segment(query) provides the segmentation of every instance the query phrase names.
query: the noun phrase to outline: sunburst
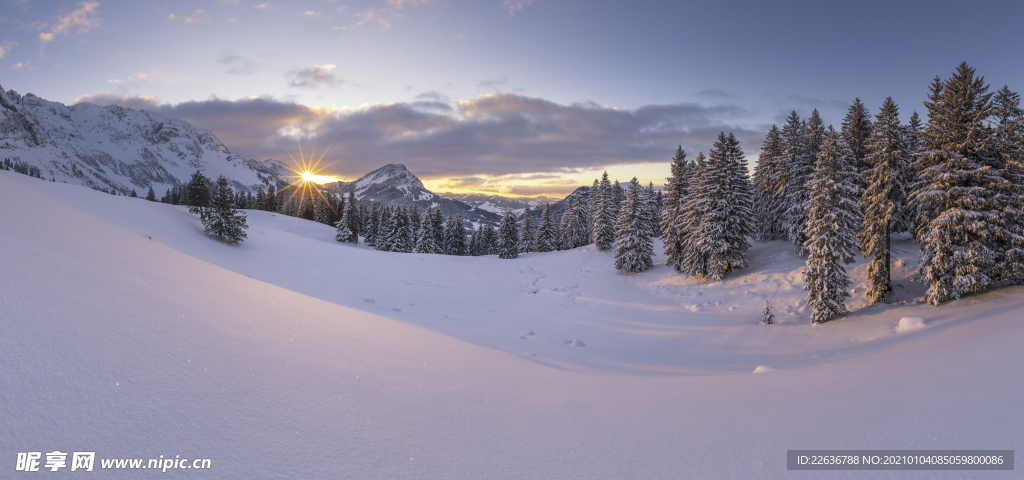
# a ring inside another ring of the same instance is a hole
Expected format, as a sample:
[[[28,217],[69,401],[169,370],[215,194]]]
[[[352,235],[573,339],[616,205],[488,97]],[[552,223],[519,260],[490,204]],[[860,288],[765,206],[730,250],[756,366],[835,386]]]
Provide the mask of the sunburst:
[[[292,202],[295,196],[299,196],[296,216],[300,216],[306,202],[313,202],[318,195],[338,217],[338,212],[334,212],[334,208],[324,194],[319,186],[325,184],[339,181],[338,177],[322,174],[323,168],[330,166],[330,163],[321,167],[321,163],[333,144],[328,146],[319,157],[315,157],[315,143],[308,159],[303,153],[301,144],[297,142],[299,155],[297,160],[291,152],[287,152],[295,168],[279,164],[294,174],[286,178],[292,179],[290,183],[275,193],[279,193],[291,189],[291,194],[285,202],[286,204]]]

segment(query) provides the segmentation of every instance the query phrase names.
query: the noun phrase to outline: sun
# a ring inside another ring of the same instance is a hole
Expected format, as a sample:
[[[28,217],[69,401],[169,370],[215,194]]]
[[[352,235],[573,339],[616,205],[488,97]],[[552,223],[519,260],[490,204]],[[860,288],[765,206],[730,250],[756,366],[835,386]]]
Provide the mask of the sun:
[[[302,181],[308,183],[325,184],[339,181],[338,177],[327,175],[320,175],[310,170],[307,170],[299,172],[299,176]]]

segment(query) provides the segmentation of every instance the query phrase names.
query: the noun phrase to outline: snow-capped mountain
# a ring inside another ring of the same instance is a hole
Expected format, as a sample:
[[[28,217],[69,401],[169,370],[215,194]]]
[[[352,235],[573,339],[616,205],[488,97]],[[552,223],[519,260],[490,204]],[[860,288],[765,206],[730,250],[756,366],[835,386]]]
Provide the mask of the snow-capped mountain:
[[[586,201],[589,197],[591,187],[586,186],[579,187],[563,199],[555,202],[551,203],[551,209],[554,215],[558,218],[563,214],[568,204],[569,199],[579,197]],[[532,215],[538,223],[543,212],[543,203],[538,208],[534,208],[531,212]]]
[[[195,170],[200,169],[211,179],[224,174],[236,188],[244,191],[272,184],[279,178],[279,167],[268,161],[247,160],[235,155],[211,132],[198,129],[187,122],[143,110],[83,103],[69,106],[45,100],[31,93],[22,96],[13,90],[5,91],[0,86],[0,158],[38,167],[43,178],[126,193],[135,190],[143,195],[151,185],[159,195],[171,186],[186,182]]]
[[[419,179],[402,164],[389,164],[367,174],[353,182],[339,182],[327,185],[342,193],[354,192],[359,200],[370,201],[388,205],[406,205],[414,203],[422,210],[431,207],[439,207],[444,215],[450,213],[461,214],[466,221],[475,224],[500,222],[500,216],[495,213],[475,207],[471,205],[436,194],[427,190]]]
[[[560,200],[557,198],[540,196],[536,197],[527,197],[521,198],[509,197],[493,194],[481,194],[477,193],[465,194],[459,194],[447,192],[439,194],[448,198],[460,201],[476,208],[492,212],[501,215],[508,210],[517,215],[521,214],[526,208],[534,208],[542,206],[546,203],[554,203]]]

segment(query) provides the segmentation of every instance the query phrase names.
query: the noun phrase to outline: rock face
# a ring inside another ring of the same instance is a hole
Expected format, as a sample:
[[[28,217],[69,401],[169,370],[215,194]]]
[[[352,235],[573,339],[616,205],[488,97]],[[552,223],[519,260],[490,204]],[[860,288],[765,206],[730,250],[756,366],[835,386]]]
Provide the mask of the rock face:
[[[159,196],[169,187],[186,182],[195,170],[202,169],[208,177],[226,176],[235,189],[247,191],[279,181],[279,167],[267,161],[246,160],[230,152],[212,132],[199,130],[187,122],[142,110],[82,103],[69,107],[60,103],[48,101],[29,93],[22,96],[13,90],[5,91],[0,86],[0,158],[38,167],[43,178],[91,187],[111,189],[124,193],[134,190],[145,193],[151,185]]]
[[[474,207],[458,200],[454,200],[432,193],[424,187],[421,181],[402,164],[389,164],[367,174],[354,182],[337,182],[327,186],[343,194],[353,192],[358,200],[375,202],[387,205],[401,205],[416,204],[421,211],[431,207],[439,207],[445,216],[449,213],[461,214],[466,221],[473,224],[496,223],[500,221],[500,215]]]

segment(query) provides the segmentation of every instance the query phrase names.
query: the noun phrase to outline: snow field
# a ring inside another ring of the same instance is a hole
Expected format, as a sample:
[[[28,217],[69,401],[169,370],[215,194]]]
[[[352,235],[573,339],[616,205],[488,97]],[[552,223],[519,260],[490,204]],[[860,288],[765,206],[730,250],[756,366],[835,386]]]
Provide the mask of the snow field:
[[[750,267],[719,283],[709,284],[671,273],[657,256],[655,270],[627,276],[612,271],[612,254],[587,247],[508,260],[379,252],[335,243],[331,227],[250,210],[248,240],[234,248],[203,235],[200,222],[180,208],[0,172],[0,290],[0,458],[13,459],[19,450],[96,450],[99,457],[152,457],[169,454],[213,459],[214,470],[166,473],[175,478],[793,478],[785,469],[786,448],[1024,448],[1024,378],[1019,373],[1024,361],[1024,288],[1010,286],[936,307],[904,304],[863,308],[863,291],[850,300],[851,316],[810,327],[799,276],[800,261],[783,242],[754,245]],[[970,472],[830,472],[829,478],[971,478]],[[894,331],[901,317],[924,317],[929,328],[904,335]],[[914,259],[907,255],[907,269],[897,271],[910,299],[920,295],[908,279]],[[766,298],[775,310],[777,325],[756,325]],[[93,472],[96,478],[133,478],[126,472]],[[863,261],[850,267],[855,287],[862,279]]]

